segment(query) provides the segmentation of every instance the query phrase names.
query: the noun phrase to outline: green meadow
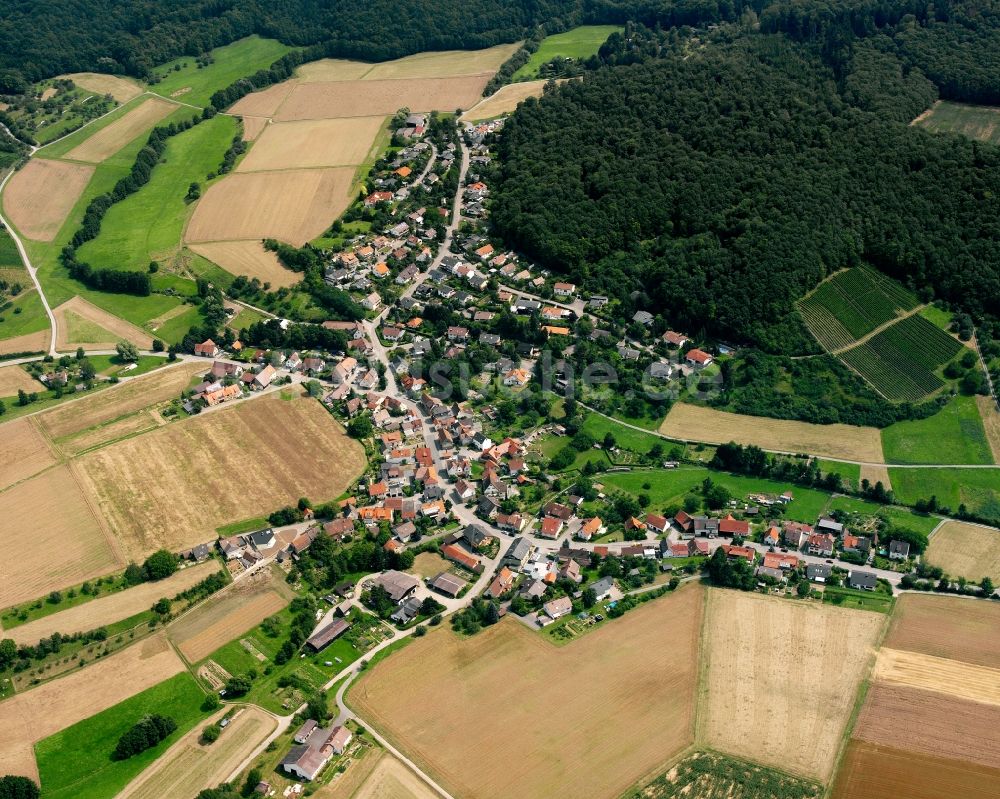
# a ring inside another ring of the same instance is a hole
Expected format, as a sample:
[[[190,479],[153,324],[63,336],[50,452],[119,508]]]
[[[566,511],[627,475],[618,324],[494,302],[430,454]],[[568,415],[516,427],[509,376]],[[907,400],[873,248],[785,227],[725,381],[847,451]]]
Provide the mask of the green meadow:
[[[941,410],[933,416],[921,420],[898,422],[882,430],[883,451],[887,462],[898,464],[993,464],[993,458],[974,396],[959,396],[954,398]]]
[[[945,506],[955,513],[963,503],[967,510],[995,523],[1000,522],[1000,469],[990,468],[974,469],[925,468],[918,469],[890,468],[889,472],[894,492],[898,500],[906,504],[913,504],[919,500],[936,496],[939,506]]]
[[[622,31],[623,27],[612,25],[601,25],[597,26],[581,26],[566,32],[545,37],[536,52],[532,54],[528,62],[518,69],[511,78],[515,81],[529,80],[537,76],[539,68],[556,57],[573,58],[579,60],[596,54],[600,47],[612,33]]]

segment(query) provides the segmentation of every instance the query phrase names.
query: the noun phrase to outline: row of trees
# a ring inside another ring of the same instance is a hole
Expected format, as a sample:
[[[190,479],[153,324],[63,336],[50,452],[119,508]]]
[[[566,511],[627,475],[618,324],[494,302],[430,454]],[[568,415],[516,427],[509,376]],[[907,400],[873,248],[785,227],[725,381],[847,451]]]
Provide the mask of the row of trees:
[[[156,714],[151,714],[141,719],[120,737],[111,756],[113,760],[124,760],[149,749],[161,742],[177,729],[177,724],[172,718]]]

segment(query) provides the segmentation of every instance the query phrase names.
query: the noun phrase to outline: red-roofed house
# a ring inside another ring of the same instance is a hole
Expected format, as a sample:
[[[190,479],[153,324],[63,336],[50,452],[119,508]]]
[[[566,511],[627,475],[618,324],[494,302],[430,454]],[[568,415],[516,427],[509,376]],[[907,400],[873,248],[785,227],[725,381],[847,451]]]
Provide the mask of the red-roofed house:
[[[686,355],[686,360],[688,363],[697,367],[704,367],[710,365],[713,361],[713,356],[697,348],[689,351]]]
[[[563,527],[563,522],[558,518],[551,516],[547,516],[542,519],[539,535],[542,537],[553,539],[557,538],[561,532]]]
[[[720,520],[718,531],[721,536],[747,536],[750,531],[750,526],[748,521],[735,519],[730,514]]]
[[[448,544],[441,547],[441,555],[447,559],[452,561],[465,568],[476,573],[482,572],[483,568],[480,560],[467,552],[462,548],[454,544]]]

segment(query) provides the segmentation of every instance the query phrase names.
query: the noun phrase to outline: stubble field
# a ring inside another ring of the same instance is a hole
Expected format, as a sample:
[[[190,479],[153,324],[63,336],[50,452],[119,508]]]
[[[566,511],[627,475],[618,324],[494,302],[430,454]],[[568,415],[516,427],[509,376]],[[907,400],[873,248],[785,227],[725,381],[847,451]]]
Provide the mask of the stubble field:
[[[158,98],[151,97],[144,100],[119,118],[102,128],[65,154],[66,160],[100,163],[109,158],[134,139],[176,110],[178,106],[174,103]]]
[[[903,650],[994,668],[1000,668],[1000,604],[967,600],[960,598],[905,594],[897,602],[892,621],[884,646],[888,648]]]
[[[351,799],[436,799],[437,793],[428,786],[394,757],[385,754],[381,758],[372,773],[357,792]]]
[[[231,274],[258,278],[262,283],[270,282],[273,290],[282,287],[294,285],[302,280],[302,275],[283,266],[275,253],[265,250],[260,240],[249,240],[245,241],[223,241],[189,245],[192,251],[213,262]]]
[[[431,633],[367,672],[350,692],[349,703],[453,793],[490,799],[494,797],[616,796],[691,743],[703,590],[693,585],[644,606],[564,647],[555,647],[511,618],[464,641],[446,629]],[[486,734],[499,726],[510,733]]]
[[[1000,463],[1000,414],[995,403],[991,397],[978,395],[975,397],[986,437],[994,463]]]
[[[78,295],[52,310],[57,320],[57,347],[61,350],[74,350],[81,345],[85,350],[106,349],[113,349],[117,343],[123,340],[130,341],[141,349],[148,350],[152,348],[153,337],[140,328],[101,309]],[[79,318],[93,327],[93,332],[102,331],[109,335],[74,335],[75,332],[88,329],[75,323],[73,317]]]
[[[243,133],[242,137],[244,141],[255,141],[267,126],[269,122],[269,118],[243,115],[242,119],[243,127]]]
[[[883,459],[880,431],[876,428],[858,427],[840,424],[820,425],[788,420],[778,420],[740,415],[684,403],[675,403],[658,431],[671,438],[717,444],[732,441],[746,445],[751,444],[767,449],[797,453],[802,452],[819,456],[882,463]]]
[[[118,103],[124,103],[140,95],[143,90],[139,85],[131,80],[117,76],[88,72],[66,74],[59,77],[71,79],[82,89],[100,94],[110,94]]]
[[[463,114],[462,119],[473,122],[491,119],[514,111],[519,104],[529,97],[540,97],[547,82],[546,80],[537,80],[509,84],[502,87],[496,92],[488,97],[482,99]]]
[[[4,457],[0,461],[0,491],[15,483],[28,478],[56,463],[56,458],[43,437],[39,433],[30,419],[22,418],[0,426],[0,438],[3,442]]]
[[[930,690],[971,701],[1000,706],[1000,668],[971,664],[956,660],[900,650],[885,648],[879,652],[872,678],[883,683]]]
[[[3,209],[6,216],[16,229],[26,237],[37,241],[48,242],[53,240],[90,180],[95,170],[94,166],[33,158],[20,170],[11,177],[3,193]]]
[[[30,392],[39,390],[42,386],[20,366],[12,366],[0,367],[0,397],[16,395],[19,389]]]
[[[840,741],[853,708],[860,684],[871,662],[884,617],[879,614],[795,602],[725,590],[709,591],[698,738],[713,748],[740,756],[752,752],[754,759],[789,772],[825,782],[831,777]]]
[[[384,116],[341,118],[278,123],[267,126],[246,157],[237,168],[237,172],[246,172],[343,166],[354,166],[363,162],[367,156],[373,141],[386,121]]]
[[[958,521],[947,521],[931,537],[925,558],[928,563],[941,568],[954,578],[963,577],[971,581],[978,582],[984,577],[988,576],[995,580],[1000,580],[1000,530]]]

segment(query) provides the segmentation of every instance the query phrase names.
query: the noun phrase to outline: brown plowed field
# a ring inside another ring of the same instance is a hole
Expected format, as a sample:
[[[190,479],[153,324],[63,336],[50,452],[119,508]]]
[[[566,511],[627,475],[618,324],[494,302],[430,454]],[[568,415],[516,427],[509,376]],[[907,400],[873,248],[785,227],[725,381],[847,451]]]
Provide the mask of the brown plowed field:
[[[257,138],[267,125],[269,121],[267,117],[247,116],[242,117],[243,129],[243,141],[253,141]]]
[[[4,635],[13,639],[18,644],[32,644],[57,632],[68,634],[92,630],[104,625],[109,625],[147,610],[161,598],[171,598],[221,569],[215,560],[209,561],[184,568],[165,580],[143,584],[99,598],[6,631]]]
[[[889,632],[884,643],[885,647],[916,652],[1000,669],[1000,604],[950,597],[904,594],[897,602]]]
[[[197,207],[187,229],[186,238],[187,242],[202,242],[276,238],[298,246],[321,234],[351,203],[355,167],[329,168],[260,173],[234,173],[210,187]]]
[[[407,107],[414,111],[447,110],[471,107],[479,100],[490,74],[470,76],[384,80],[369,80],[294,84],[288,96],[277,110],[275,119],[281,121],[393,115],[399,108]]]
[[[4,397],[16,395],[18,390],[24,390],[29,392],[38,391],[43,388],[42,384],[26,372],[20,365],[0,367],[0,397]]]
[[[72,80],[80,87],[88,91],[103,94],[110,94],[118,103],[125,103],[142,93],[143,89],[131,80],[116,76],[96,73],[83,72],[68,74],[61,76]]]
[[[47,351],[49,344],[50,330],[43,330],[37,332],[17,337],[0,340],[0,354],[8,354],[13,353]]]
[[[561,648],[510,618],[463,641],[446,628],[430,633],[365,673],[351,691],[348,702],[455,796],[474,796],[480,799],[617,796],[691,743],[703,590],[692,584],[667,597],[652,601]]]
[[[1000,530],[957,521],[947,521],[931,537],[925,558],[928,563],[940,567],[954,578],[964,577],[971,581],[978,582],[987,575],[994,580],[1000,580]]]
[[[972,701],[1000,706],[1000,669],[965,663],[960,661],[900,650],[884,648],[879,653],[873,678],[886,683],[897,684],[944,693]]]
[[[741,415],[679,402],[673,406],[658,431],[669,437],[690,441],[718,444],[733,441],[744,445],[752,444],[766,449],[877,463],[884,462],[880,432],[877,428],[861,427],[840,424],[824,425]]]
[[[94,166],[37,158],[32,158],[25,167],[18,171],[9,181],[3,193],[3,208],[7,217],[17,230],[30,239],[46,242],[53,240],[90,180],[94,170]]]
[[[34,743],[108,708],[183,671],[183,663],[161,635],[156,635],[65,676],[0,702],[0,774],[22,774],[38,779],[33,750]]]
[[[852,711],[859,687],[875,653],[874,649],[884,618],[881,614],[803,603],[728,590],[711,590],[707,607],[704,678],[699,719],[699,740],[720,751],[746,757],[751,751],[755,760],[797,774],[825,782],[831,777],[839,744]]]
[[[250,278],[256,277],[262,282],[271,282],[272,289],[294,285],[301,281],[303,274],[294,272],[283,266],[275,253],[265,249],[259,239],[244,241],[224,241],[189,245],[192,251],[211,261],[234,276],[244,275]]]
[[[131,141],[150,129],[157,123],[179,108],[177,104],[163,99],[149,97],[66,153],[65,159],[95,163],[100,163],[116,153]]]
[[[365,466],[363,447],[351,439],[319,403],[311,399],[284,400],[271,396],[244,401],[238,405],[166,426],[83,455],[76,461],[89,491],[95,496],[108,524],[130,558],[140,560],[161,546],[176,551],[214,538],[217,526],[271,511],[304,496],[323,502],[339,495]]]
[[[12,556],[0,559],[0,607],[6,608],[114,571],[126,565],[105,534],[77,481],[71,465],[62,465],[39,474],[0,493],[0,518],[6,531],[5,542]]]
[[[0,439],[3,443],[3,458],[0,458],[0,491],[19,481],[32,476],[56,463],[56,458],[43,436],[40,435],[30,419],[23,418],[0,426]]]
[[[490,96],[481,100],[474,106],[463,114],[462,119],[472,122],[491,119],[514,111],[519,103],[530,97],[540,97],[548,80],[538,80],[515,83],[504,86]]]
[[[909,751],[970,761],[983,766],[1000,769],[1000,707],[964,700],[934,692],[874,682],[871,686],[852,736],[872,744],[890,745],[904,743]]]
[[[385,117],[374,116],[342,119],[308,120],[270,124],[237,168],[237,172],[248,172],[316,167],[353,166],[363,163],[374,140],[385,122]]]
[[[832,791],[832,799],[995,799],[1000,793],[1000,771],[968,763],[851,740]]]
[[[61,350],[75,349],[79,344],[69,339],[70,326],[66,318],[66,313],[71,312],[85,320],[97,325],[113,335],[109,341],[99,342],[78,342],[85,345],[85,349],[113,349],[120,340],[128,340],[141,349],[148,350],[152,348],[153,337],[142,329],[103,310],[79,296],[76,296],[54,309],[58,327],[57,348]]]

